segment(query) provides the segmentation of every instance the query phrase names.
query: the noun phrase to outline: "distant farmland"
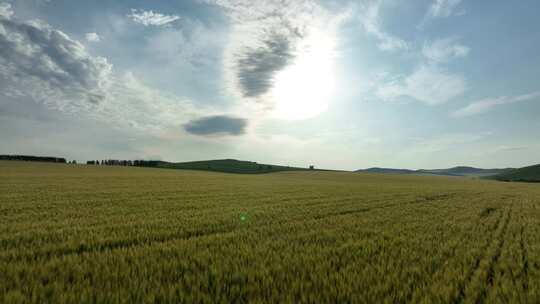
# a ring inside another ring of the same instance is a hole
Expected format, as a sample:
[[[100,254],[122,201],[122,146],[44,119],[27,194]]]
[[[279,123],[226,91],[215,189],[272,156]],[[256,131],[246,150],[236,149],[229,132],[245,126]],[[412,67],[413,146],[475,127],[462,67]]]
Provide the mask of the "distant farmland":
[[[489,181],[447,177],[306,171],[296,171],[257,175],[226,174],[213,172],[127,167],[88,166],[0,161],[0,303],[77,303],[100,302],[130,303],[155,302],[184,303],[237,303],[260,302],[291,303],[372,303],[376,302],[477,303],[487,302],[536,303],[540,298],[540,185]]]

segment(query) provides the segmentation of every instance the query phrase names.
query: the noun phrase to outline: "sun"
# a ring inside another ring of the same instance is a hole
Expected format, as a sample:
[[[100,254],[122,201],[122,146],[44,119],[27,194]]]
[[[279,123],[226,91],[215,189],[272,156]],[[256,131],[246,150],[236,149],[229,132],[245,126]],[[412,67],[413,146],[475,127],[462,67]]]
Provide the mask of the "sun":
[[[276,75],[273,88],[270,92],[274,105],[272,116],[276,118],[290,120],[300,120],[314,117],[324,112],[328,109],[329,103],[334,94],[335,86],[334,56],[335,40],[334,36],[327,32],[315,30],[305,39],[299,45],[298,51],[294,63],[283,70]]]

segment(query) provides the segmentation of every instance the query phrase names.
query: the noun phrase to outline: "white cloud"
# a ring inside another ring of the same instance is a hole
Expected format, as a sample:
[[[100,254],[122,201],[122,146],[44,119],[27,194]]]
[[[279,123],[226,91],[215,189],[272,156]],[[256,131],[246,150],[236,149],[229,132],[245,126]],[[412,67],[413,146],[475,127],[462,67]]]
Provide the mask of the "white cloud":
[[[455,58],[465,57],[470,53],[470,48],[461,44],[457,42],[459,39],[455,37],[449,37],[451,38],[439,39],[436,40],[431,43],[425,43],[422,50],[422,53],[426,59],[432,63],[444,63],[449,61]]]
[[[467,106],[452,113],[452,116],[457,117],[463,117],[475,115],[487,112],[496,107],[502,105],[509,104],[536,99],[540,97],[540,92],[534,92],[532,93],[523,95],[515,96],[504,96],[484,99],[473,102]]]
[[[381,1],[377,1],[371,3],[363,8],[366,12],[360,18],[361,23],[365,31],[371,35],[372,35],[378,40],[377,47],[382,50],[386,51],[403,50],[409,49],[407,42],[384,31],[381,28],[379,13]]]
[[[0,18],[2,17],[8,19],[10,19],[13,15],[14,13],[12,9],[11,4],[7,3],[0,3]]]
[[[376,96],[386,101],[394,101],[401,97],[409,97],[415,99],[428,105],[436,105],[443,104],[461,95],[466,91],[467,87],[465,78],[460,75],[448,72],[443,66],[452,59],[464,57],[468,55],[470,51],[468,47],[459,43],[457,37],[448,37],[450,38],[438,39],[431,43],[425,43],[421,51],[423,58],[419,66],[409,75],[405,77],[397,77],[389,75],[379,75],[384,77],[374,80],[375,94]]]
[[[449,73],[435,66],[422,65],[414,72],[403,80],[387,82],[379,86],[375,93],[380,98],[387,101],[394,101],[400,97],[407,96],[415,99],[429,105],[437,105],[445,103],[458,96],[462,95],[466,89],[466,82],[461,76]]]
[[[407,152],[413,155],[417,155],[423,153],[431,154],[465,147],[483,141],[492,136],[492,132],[480,132],[478,133],[464,133],[442,134],[435,137],[427,138],[420,138],[413,141],[411,148]]]
[[[112,67],[105,58],[91,56],[80,42],[72,39],[61,31],[54,29],[44,22],[38,21],[26,22],[11,18],[0,18],[0,48],[3,54],[0,58],[0,88],[6,94],[18,96],[27,94],[37,100],[49,101],[66,105],[70,103],[99,103],[105,100]]]
[[[85,36],[86,40],[90,42],[98,42],[100,41],[100,37],[97,33],[93,32],[91,33],[87,33]]]
[[[216,64],[220,55],[215,53],[219,52],[226,41],[226,33],[221,31],[221,29],[210,28],[199,22],[192,22],[190,21],[183,24],[182,28],[168,28],[157,32],[146,37],[146,51],[152,58],[168,64],[171,69],[178,70],[178,68],[187,67],[194,68],[199,66]]]
[[[466,13],[465,9],[461,8],[462,0],[434,0],[430,6],[424,17],[420,23],[417,27],[419,30],[423,29],[426,24],[430,23],[433,19],[442,18],[446,18],[454,16],[461,16]]]
[[[460,15],[464,14],[464,10],[459,10],[459,6],[463,0],[435,0],[430,7],[428,11],[427,16],[433,18],[443,18],[452,16],[456,15]]]
[[[140,81],[131,73],[119,75],[114,73],[112,65],[104,58],[90,55],[83,44],[60,31],[43,22],[30,22],[0,17],[0,48],[2,52],[0,59],[0,94],[8,98],[0,98],[0,103],[16,102],[17,99],[29,99],[66,114],[83,115],[120,128],[135,128],[148,132],[162,132],[167,129],[176,129],[180,132],[182,123],[201,115],[189,100],[151,88]]]
[[[145,26],[162,26],[171,23],[180,19],[180,17],[175,15],[165,15],[160,13],[156,13],[150,10],[151,11],[132,9],[130,14],[128,16],[133,22],[141,24]]]
[[[128,72],[121,75],[113,77],[112,84],[108,92],[108,97],[107,102],[88,110],[83,110],[87,115],[92,116],[98,120],[105,121],[119,127],[126,127],[135,128],[144,131],[157,133],[172,129],[179,129],[175,132],[179,132],[183,123],[200,115],[200,110],[196,109],[190,100],[149,87],[138,79],[132,73]]]

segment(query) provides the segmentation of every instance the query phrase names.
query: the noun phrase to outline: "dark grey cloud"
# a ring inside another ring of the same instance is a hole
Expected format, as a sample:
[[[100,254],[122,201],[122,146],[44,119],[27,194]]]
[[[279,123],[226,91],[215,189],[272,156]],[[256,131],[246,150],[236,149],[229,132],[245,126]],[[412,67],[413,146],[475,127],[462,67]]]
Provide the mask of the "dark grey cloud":
[[[247,126],[247,121],[246,119],[227,116],[225,115],[219,115],[215,116],[204,117],[190,121],[184,125],[184,129],[191,134],[207,136],[212,135],[234,135],[236,136],[244,134]]]
[[[318,17],[326,14],[326,10],[314,0],[274,0],[262,1],[240,0],[197,0],[202,2],[216,5],[222,8],[232,21],[233,27],[231,42],[227,45],[225,66],[231,71],[229,82],[234,93],[246,98],[251,98],[261,102],[269,101],[261,98],[270,91],[273,87],[276,74],[292,64],[295,58],[298,45],[312,27],[312,22]]]
[[[271,35],[263,42],[261,46],[255,49],[247,49],[238,57],[237,64],[237,77],[244,97],[258,97],[265,94],[272,88],[274,75],[278,72],[283,69],[293,60],[294,56],[291,49],[291,43],[290,38],[282,35]]]
[[[49,97],[56,99],[84,100],[93,103],[98,103],[105,99],[105,90],[112,67],[104,58],[90,56],[83,45],[62,32],[54,29],[42,22],[36,21],[21,21],[15,18],[10,14],[0,14],[0,79],[2,79],[1,89],[17,95],[46,95],[38,99],[45,100]]]

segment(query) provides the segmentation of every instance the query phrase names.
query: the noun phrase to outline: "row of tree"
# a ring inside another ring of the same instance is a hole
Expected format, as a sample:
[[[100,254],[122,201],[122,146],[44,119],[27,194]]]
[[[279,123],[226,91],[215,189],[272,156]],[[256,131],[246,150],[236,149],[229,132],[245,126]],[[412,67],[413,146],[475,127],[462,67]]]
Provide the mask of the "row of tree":
[[[94,165],[115,166],[129,166],[150,167],[155,167],[158,165],[159,161],[155,161],[135,160],[114,160],[111,159],[107,160],[93,160],[87,161],[87,165]]]
[[[30,156],[26,155],[0,155],[0,160],[4,160],[23,161],[46,162],[61,163],[67,163],[66,158],[52,157]]]
[[[98,165],[117,166],[133,166],[133,161],[129,160],[100,160],[102,161],[96,160],[89,160],[91,161],[87,161],[87,165]]]

